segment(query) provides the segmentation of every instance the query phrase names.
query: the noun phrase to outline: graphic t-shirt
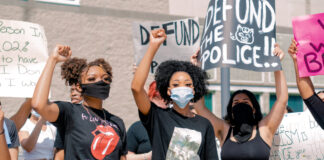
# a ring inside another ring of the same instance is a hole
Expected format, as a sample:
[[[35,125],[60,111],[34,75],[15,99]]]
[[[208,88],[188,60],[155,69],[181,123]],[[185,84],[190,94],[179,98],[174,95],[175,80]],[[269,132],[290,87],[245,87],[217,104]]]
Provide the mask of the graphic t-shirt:
[[[146,130],[143,125],[142,122],[138,121],[131,125],[127,132],[127,150],[133,152],[137,154],[147,153],[151,151],[152,150],[151,147],[150,141]]]
[[[123,121],[119,118],[111,114],[105,110],[98,110],[78,104],[73,104],[69,102],[62,102],[55,102],[59,107],[59,115],[57,121],[52,123],[58,128],[57,132],[65,132],[60,134],[64,134],[64,141],[65,159],[82,159],[92,160],[96,159],[113,160],[120,159],[120,156],[127,154],[126,143],[126,136],[125,127]]]
[[[214,133],[213,128],[210,122],[206,119],[196,114],[195,117],[186,117],[180,114],[172,108],[163,109],[158,107],[153,103],[151,103],[151,108],[148,115],[144,115],[139,111],[140,118],[148,133],[152,146],[152,160],[172,160],[176,159],[189,160],[218,160],[217,152]]]

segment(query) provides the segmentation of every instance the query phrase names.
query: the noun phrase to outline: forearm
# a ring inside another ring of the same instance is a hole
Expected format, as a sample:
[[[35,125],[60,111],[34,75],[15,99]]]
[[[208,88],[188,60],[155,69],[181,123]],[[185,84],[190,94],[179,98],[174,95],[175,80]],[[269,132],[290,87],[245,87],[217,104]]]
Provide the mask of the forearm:
[[[35,127],[32,132],[28,137],[29,138],[24,139],[21,143],[21,145],[25,150],[29,152],[32,151],[36,144],[39,137],[39,135],[41,131],[43,123],[42,121],[38,121]]]
[[[275,71],[274,74],[275,78],[276,92],[277,102],[282,103],[285,107],[288,100],[288,89],[285,76],[283,71],[281,70],[279,71]]]
[[[134,77],[132,83],[132,89],[136,89],[138,90],[144,88],[145,83],[149,73],[151,63],[159,47],[159,45],[152,45],[150,44],[147,51],[144,56],[135,72]]]
[[[18,131],[19,131],[22,126],[23,126],[26,121],[28,117],[31,112],[32,107],[31,106],[31,98],[28,98],[21,106],[17,113],[13,115],[10,119],[14,121],[15,124]]]
[[[130,160],[146,160],[151,159],[151,155],[150,157],[149,153],[143,153],[141,154],[127,154],[126,158]]]
[[[10,160],[10,155],[7,143],[5,137],[4,133],[0,135],[0,151],[1,159],[6,160]],[[4,127],[0,127],[3,129],[0,129],[0,132],[4,131],[3,128]]]
[[[303,99],[307,99],[313,95],[315,91],[314,92],[314,87],[312,82],[309,77],[299,77],[298,67],[297,64],[296,60],[294,60],[294,64],[296,79],[296,81],[300,94]]]
[[[34,93],[31,104],[32,104],[32,106],[38,113],[42,115],[42,113],[45,107],[48,102],[48,98],[53,74],[56,63],[57,63],[55,59],[51,56],[48,60],[44,69],[39,79],[35,88]]]

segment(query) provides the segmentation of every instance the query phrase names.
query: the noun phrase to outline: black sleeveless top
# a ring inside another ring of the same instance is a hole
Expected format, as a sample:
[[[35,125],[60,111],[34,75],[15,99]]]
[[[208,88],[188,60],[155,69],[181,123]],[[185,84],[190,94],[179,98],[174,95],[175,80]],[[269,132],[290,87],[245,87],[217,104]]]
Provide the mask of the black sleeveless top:
[[[270,155],[270,149],[271,149],[268,144],[266,144],[260,135],[258,125],[257,127],[257,131],[256,135],[253,139],[246,142],[239,144],[241,143],[234,142],[230,140],[231,130],[232,132],[232,128],[231,126],[229,130],[221,151],[221,159],[224,160],[268,160]]]

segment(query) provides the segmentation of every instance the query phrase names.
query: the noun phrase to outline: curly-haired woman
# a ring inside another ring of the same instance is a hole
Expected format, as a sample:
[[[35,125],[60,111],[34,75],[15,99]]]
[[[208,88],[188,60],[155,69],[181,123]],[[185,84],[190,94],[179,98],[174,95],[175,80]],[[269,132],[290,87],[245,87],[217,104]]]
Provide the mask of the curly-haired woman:
[[[113,115],[103,108],[103,102],[109,95],[110,85],[112,81],[112,68],[104,59],[98,59],[88,64],[83,61],[77,61],[74,59],[67,61],[71,55],[71,49],[67,46],[62,46],[58,45],[55,49],[53,53],[48,60],[40,78],[36,86],[32,100],[32,107],[43,117],[58,127],[58,132],[65,135],[64,143],[65,159],[126,159],[125,156],[127,154],[126,147],[126,134],[123,121],[118,117]],[[82,89],[82,96],[84,100],[82,104],[75,104],[68,102],[59,101],[54,103],[48,102],[47,98],[48,96],[53,73],[56,63],[66,61],[68,63],[65,75],[66,75],[65,79],[77,79],[77,84],[79,84]]]
[[[208,120],[190,111],[189,102],[199,100],[207,92],[206,85],[206,74],[200,68],[193,65],[189,62],[171,60],[161,63],[157,70],[155,77],[157,88],[162,98],[168,103],[172,103],[174,108],[161,109],[151,102],[144,88],[144,85],[147,78],[152,60],[158,49],[161,44],[166,39],[166,35],[164,29],[159,29],[151,32],[150,37],[150,43],[147,51],[135,73],[132,83],[132,90],[139,112],[140,118],[148,133],[152,146],[152,159],[173,159],[176,157],[179,159],[189,159],[193,160],[198,159],[209,159],[218,160],[214,135],[212,126]]]

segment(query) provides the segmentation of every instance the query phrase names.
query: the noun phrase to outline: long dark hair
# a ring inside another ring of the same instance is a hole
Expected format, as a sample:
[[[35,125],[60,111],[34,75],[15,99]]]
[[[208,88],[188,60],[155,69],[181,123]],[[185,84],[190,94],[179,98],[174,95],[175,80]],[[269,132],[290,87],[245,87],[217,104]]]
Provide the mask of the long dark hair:
[[[255,118],[255,122],[256,124],[260,121],[262,120],[263,116],[261,112],[261,109],[259,104],[254,94],[251,92],[247,90],[236,90],[231,96],[229,102],[227,106],[227,115],[225,117],[225,121],[227,121],[230,125],[234,125],[234,120],[232,116],[232,109],[233,99],[236,95],[240,94],[244,94],[248,96],[251,101],[253,106],[252,106],[255,110],[254,116]]]

